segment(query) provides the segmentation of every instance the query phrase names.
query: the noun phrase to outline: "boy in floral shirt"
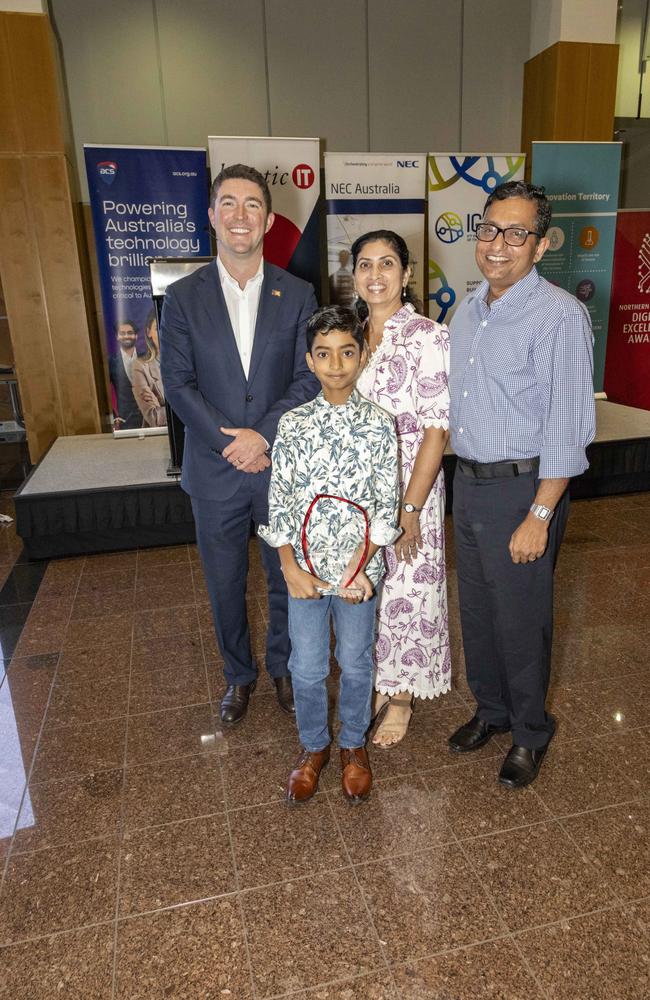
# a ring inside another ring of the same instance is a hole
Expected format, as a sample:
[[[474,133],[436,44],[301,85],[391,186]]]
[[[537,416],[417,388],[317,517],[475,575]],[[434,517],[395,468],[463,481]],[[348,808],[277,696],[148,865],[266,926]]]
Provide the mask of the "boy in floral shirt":
[[[361,324],[354,310],[336,306],[319,309],[311,318],[306,329],[308,366],[321,383],[322,392],[313,400],[290,411],[281,418],[273,449],[268,526],[261,527],[258,534],[270,545],[278,549],[289,594],[289,631],[292,647],[288,666],[292,677],[298,729],[303,750],[289,777],[286,796],[290,803],[304,802],[316,793],[320,772],[329,760],[331,743],[326,682],[329,671],[330,618],[334,621],[337,660],[341,670],[339,700],[342,789],[348,801],[354,805],[369,797],[372,779],[364,738],[370,723],[377,586],[385,570],[380,547],[392,543],[400,532],[397,527],[398,481],[397,441],[392,418],[381,408],[361,397],[354,385],[366,355]],[[328,592],[328,583],[347,583],[350,573],[341,573],[337,560],[344,543],[349,506],[329,501],[314,527],[313,544],[322,551],[318,570],[328,582],[311,574],[301,548],[302,523],[314,498],[324,494],[353,501],[365,510],[369,524],[369,543],[365,559],[351,586]]]

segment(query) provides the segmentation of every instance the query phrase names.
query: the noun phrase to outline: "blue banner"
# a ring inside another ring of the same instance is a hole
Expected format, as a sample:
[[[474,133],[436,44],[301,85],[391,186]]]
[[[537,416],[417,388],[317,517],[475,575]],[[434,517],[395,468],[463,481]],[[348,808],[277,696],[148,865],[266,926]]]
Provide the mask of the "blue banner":
[[[621,153],[621,144],[612,142],[533,142],[532,183],[544,186],[553,207],[552,223],[547,235],[550,241],[549,248],[537,267],[540,273],[551,282],[569,291],[585,304],[590,314],[594,336],[594,389],[601,391],[603,386],[617,212]]]
[[[206,256],[210,254],[209,224],[207,214],[209,192],[205,149],[86,145],[84,149],[100,279],[106,345],[112,394],[113,428],[117,432],[164,426],[166,421],[158,361],[158,338],[150,287],[148,261],[151,257],[183,257]]]

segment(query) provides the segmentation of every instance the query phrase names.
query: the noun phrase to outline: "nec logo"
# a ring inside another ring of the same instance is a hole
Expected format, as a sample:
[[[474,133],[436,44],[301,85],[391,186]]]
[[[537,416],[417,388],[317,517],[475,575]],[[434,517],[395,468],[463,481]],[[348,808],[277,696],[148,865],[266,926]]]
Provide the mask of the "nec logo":
[[[419,167],[419,160],[397,160],[397,167],[410,168],[415,168]]]
[[[97,164],[97,170],[99,178],[106,184],[110,186],[115,179],[118,169],[117,163],[110,161],[103,161]]]

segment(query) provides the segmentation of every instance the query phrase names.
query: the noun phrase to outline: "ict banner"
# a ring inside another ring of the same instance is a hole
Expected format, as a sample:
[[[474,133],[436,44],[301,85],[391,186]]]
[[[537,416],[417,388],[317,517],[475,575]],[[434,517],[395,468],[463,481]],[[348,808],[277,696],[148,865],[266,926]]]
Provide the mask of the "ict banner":
[[[358,237],[369,231],[388,228],[403,237],[408,247],[413,273],[410,285],[417,297],[422,301],[423,289],[425,153],[386,154],[376,153],[325,153],[325,182],[327,213],[328,273],[331,304],[350,305],[354,299],[350,246]]]
[[[553,207],[552,224],[547,234],[551,245],[537,267],[540,273],[551,282],[569,291],[585,304],[590,314],[594,336],[594,390],[602,391],[607,336],[620,170],[621,144],[605,142],[532,142],[532,183],[543,186]]]
[[[264,240],[264,258],[270,262],[311,283],[319,298],[321,285],[319,212],[320,184],[320,139],[314,138],[248,137],[208,136],[208,145],[211,174],[213,180],[223,167],[239,163],[254,167],[265,176],[270,189],[275,222]]]
[[[210,254],[206,153],[204,149],[85,145],[84,149],[100,279],[106,347],[111,387],[114,432],[118,434],[165,426],[166,418],[158,358],[158,333],[151,293],[148,258],[206,256]]]
[[[485,201],[496,186],[507,181],[523,179],[525,156],[521,154],[455,154],[429,153],[427,176],[429,248],[428,279],[429,317],[435,320],[448,323],[459,302],[479,285],[483,279],[475,263],[475,226],[482,218]]]
[[[605,375],[605,390],[609,399],[617,403],[650,410],[650,211],[620,211],[617,218],[614,259],[614,267],[607,344]]]

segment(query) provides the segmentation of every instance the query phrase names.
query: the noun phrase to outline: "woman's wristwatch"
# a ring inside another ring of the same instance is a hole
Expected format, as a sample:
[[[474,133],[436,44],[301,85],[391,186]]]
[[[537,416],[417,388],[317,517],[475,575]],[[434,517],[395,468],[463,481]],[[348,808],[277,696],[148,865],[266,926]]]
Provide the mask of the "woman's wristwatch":
[[[423,511],[423,506],[417,506],[411,503],[406,502],[401,505],[403,510],[408,513],[419,512]]]

